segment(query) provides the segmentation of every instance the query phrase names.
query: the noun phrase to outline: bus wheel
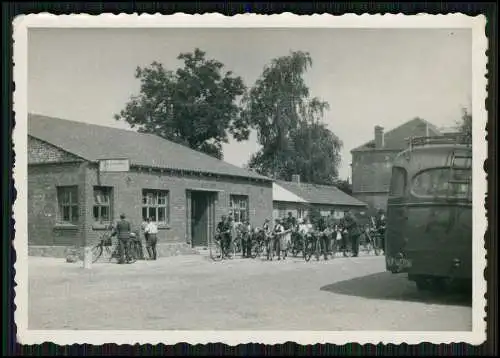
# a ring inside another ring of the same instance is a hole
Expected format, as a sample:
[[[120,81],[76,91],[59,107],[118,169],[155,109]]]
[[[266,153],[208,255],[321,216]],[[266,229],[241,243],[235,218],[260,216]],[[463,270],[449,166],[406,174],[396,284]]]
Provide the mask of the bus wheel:
[[[414,283],[415,281],[416,286],[419,291],[428,291],[432,289],[432,282],[428,279],[424,277],[418,277],[420,278],[415,278]]]

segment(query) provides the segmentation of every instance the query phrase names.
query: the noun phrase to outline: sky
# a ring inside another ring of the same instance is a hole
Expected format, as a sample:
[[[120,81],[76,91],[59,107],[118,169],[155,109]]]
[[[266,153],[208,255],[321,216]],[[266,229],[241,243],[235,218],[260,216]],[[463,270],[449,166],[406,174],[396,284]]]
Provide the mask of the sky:
[[[148,66],[154,61],[161,62],[166,68],[174,70],[182,64],[176,58],[179,53],[192,51],[197,47],[206,52],[208,58],[213,58],[223,63],[227,69],[242,77],[248,87],[253,85],[266,65],[274,58],[298,50],[309,52],[314,63],[304,77],[312,95],[327,101],[330,107],[323,120],[343,142],[342,159],[339,171],[340,178],[344,179],[350,177],[351,150],[373,138],[375,125],[380,125],[387,131],[417,116],[425,119],[438,126],[453,126],[460,118],[462,107],[470,108],[472,85],[472,34],[470,29],[417,29],[249,28],[181,28],[148,29],[60,28],[32,29],[28,32],[28,112],[118,128],[129,129],[128,123],[116,121],[112,116],[121,110],[132,95],[138,94],[140,83],[134,76],[136,66]],[[254,132],[247,142],[231,141],[223,146],[225,161],[242,167],[259,148]]]

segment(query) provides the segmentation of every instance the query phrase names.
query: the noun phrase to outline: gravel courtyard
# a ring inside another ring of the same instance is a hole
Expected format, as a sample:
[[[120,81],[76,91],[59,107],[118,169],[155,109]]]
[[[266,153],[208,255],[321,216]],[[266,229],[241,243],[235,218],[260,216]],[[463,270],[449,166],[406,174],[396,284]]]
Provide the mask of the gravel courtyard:
[[[299,258],[271,262],[247,259],[237,259],[214,263],[202,254],[164,258],[155,261],[141,261],[131,265],[120,265],[104,263],[94,264],[91,270],[83,270],[81,263],[69,264],[61,260],[29,257],[29,329],[49,329],[112,330],[116,329],[155,330],[187,329],[244,330],[448,330],[464,331],[472,329],[472,312],[470,300],[459,295],[445,296],[418,292],[413,284],[401,275],[393,275],[384,271],[384,258],[372,256],[305,262]]]

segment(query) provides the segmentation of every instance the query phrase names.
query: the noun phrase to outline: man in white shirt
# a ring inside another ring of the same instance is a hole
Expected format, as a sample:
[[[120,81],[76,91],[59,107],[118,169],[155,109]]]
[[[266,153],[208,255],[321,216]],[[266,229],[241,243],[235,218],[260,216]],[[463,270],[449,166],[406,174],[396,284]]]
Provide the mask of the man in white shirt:
[[[148,253],[150,259],[156,260],[157,258],[157,251],[156,247],[157,243],[157,238],[158,228],[156,224],[149,218],[147,218],[146,223],[145,229],[144,230],[146,238],[146,245]]]

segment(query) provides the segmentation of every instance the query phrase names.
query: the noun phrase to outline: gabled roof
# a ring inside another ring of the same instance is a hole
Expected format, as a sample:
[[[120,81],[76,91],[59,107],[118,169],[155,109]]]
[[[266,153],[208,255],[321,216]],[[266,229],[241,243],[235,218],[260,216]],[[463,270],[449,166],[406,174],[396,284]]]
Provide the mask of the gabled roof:
[[[298,196],[311,204],[337,205],[342,206],[354,206],[365,207],[368,205],[345,193],[336,187],[335,186],[304,183],[300,183],[277,180],[276,183],[280,186]],[[277,200],[274,197],[273,200]]]
[[[428,125],[429,136],[437,136],[442,134],[436,126],[425,120],[420,118],[415,118],[389,131],[384,134],[384,147],[379,148],[385,150],[402,150],[408,147],[407,139],[417,133],[418,127],[424,124]],[[350,151],[352,152],[361,151],[369,151],[376,150],[374,140],[370,140],[370,141]],[[419,132],[418,135],[422,135]]]
[[[307,201],[288,190],[284,188],[275,182],[274,184],[273,182],[273,201],[289,202],[298,203],[307,203],[305,202]]]
[[[102,159],[119,159],[128,158],[131,165],[174,170],[182,170],[257,179],[271,181],[272,179],[265,177],[181,145],[152,134],[145,134],[132,131],[67,120],[33,114],[28,114],[28,135],[44,141],[89,161],[95,162]]]

